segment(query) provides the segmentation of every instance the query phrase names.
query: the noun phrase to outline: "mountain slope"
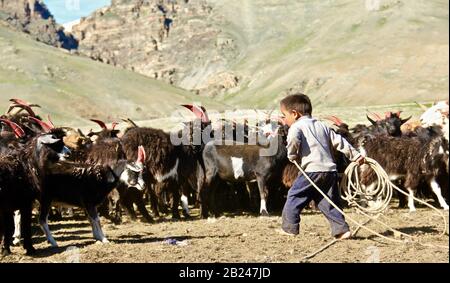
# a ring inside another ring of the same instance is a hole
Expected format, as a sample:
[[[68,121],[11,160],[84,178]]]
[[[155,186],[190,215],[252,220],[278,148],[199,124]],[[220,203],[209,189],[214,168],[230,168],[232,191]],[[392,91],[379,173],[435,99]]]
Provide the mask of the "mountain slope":
[[[96,62],[89,59],[69,54],[61,49],[54,48],[35,41],[24,34],[13,31],[0,23],[0,109],[6,109],[9,104],[8,99],[14,97],[21,98],[43,106],[42,113],[51,113],[56,123],[76,126],[89,124],[86,119],[95,117],[110,121],[115,120],[124,115],[136,120],[146,120],[158,117],[167,117],[171,115],[173,110],[180,109],[179,104],[190,102],[197,102],[214,109],[223,109],[223,104],[212,101],[206,98],[199,97],[180,89],[135,73]]]
[[[169,36],[157,38],[162,26],[162,13],[155,0],[144,1],[115,0],[110,7],[93,14],[74,27],[75,34],[80,41],[80,51],[95,59],[151,76],[240,107],[273,107],[282,96],[291,91],[301,91],[310,95],[317,106],[332,106],[384,104],[410,102],[416,100],[436,100],[448,97],[448,46],[448,1],[440,0],[401,1],[397,0],[362,1],[338,0],[321,1],[305,0],[232,0],[180,1],[173,7],[166,5],[167,17],[173,20]]]

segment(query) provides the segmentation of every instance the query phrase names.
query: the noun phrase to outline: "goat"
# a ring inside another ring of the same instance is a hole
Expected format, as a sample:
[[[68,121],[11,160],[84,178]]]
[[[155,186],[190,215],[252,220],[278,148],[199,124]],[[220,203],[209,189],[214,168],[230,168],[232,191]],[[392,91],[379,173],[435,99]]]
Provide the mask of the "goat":
[[[34,250],[31,239],[31,214],[33,201],[39,194],[39,187],[37,187],[35,182],[37,178],[35,169],[29,158],[39,156],[42,158],[38,163],[42,164],[49,160],[56,162],[64,158],[67,153],[66,149],[61,140],[56,136],[60,133],[53,132],[37,136],[26,143],[24,147],[13,153],[0,157],[0,227],[0,236],[3,236],[2,254],[9,254],[14,230],[14,211],[19,209],[20,213],[22,235],[24,239],[24,247],[27,251],[27,254],[32,254]]]
[[[72,160],[76,162],[86,163],[92,165],[105,165],[113,167],[121,160],[127,159],[120,140],[117,136],[119,131],[114,128],[118,123],[113,123],[111,129],[108,129],[105,123],[99,120],[90,119],[95,123],[99,124],[102,130],[98,132],[90,132],[89,137],[97,136],[95,142],[87,144],[87,146],[81,148],[75,152],[75,156]],[[134,209],[131,200],[135,201],[146,222],[152,222],[153,219],[146,209],[142,199],[144,187],[143,184],[136,188],[136,184],[126,189],[123,185],[116,189],[112,190],[106,199],[99,207],[100,214],[110,219],[113,223],[118,224],[121,222],[121,208],[120,203],[122,203],[128,213],[133,220],[136,219]],[[134,177],[142,182],[142,171],[139,176]],[[136,174],[130,171],[129,174]],[[137,158],[135,153],[133,158]],[[134,150],[135,152],[139,145]]]
[[[140,127],[130,129],[122,136],[121,140],[127,158],[133,158],[135,154],[132,149],[138,144],[143,144],[146,152],[147,160],[145,161],[146,171],[144,175],[145,182],[147,185],[173,181],[177,184],[179,183],[179,168],[180,162],[184,162],[187,157],[183,151],[183,145],[174,146],[171,142],[170,135],[161,130],[150,128]],[[173,217],[178,218],[179,216],[177,208],[180,201],[179,189],[176,185],[169,188],[173,188],[172,192],[173,198]],[[149,190],[153,211],[157,211],[158,202],[155,190]],[[186,163],[191,165],[191,162]]]
[[[209,213],[208,197],[210,190],[216,187],[216,178],[230,182],[248,182],[256,179],[258,186],[260,197],[260,211],[261,215],[268,215],[266,204],[269,191],[268,183],[280,178],[282,169],[287,162],[287,158],[285,144],[286,128],[279,126],[274,137],[270,139],[268,148],[258,145],[240,144],[242,145],[225,145],[220,141],[211,141],[206,144],[202,153],[205,169],[205,179],[200,188],[199,194],[201,206],[201,216],[206,219]],[[269,148],[270,153],[266,156],[261,154],[261,150],[266,150]]]
[[[53,162],[45,161],[45,156],[35,152],[33,145],[28,147],[25,154],[30,160],[35,169],[33,175],[36,185],[39,189],[40,213],[39,220],[42,228],[48,240],[53,247],[58,246],[49,229],[47,222],[48,213],[52,202],[60,202],[84,208],[92,225],[93,234],[95,239],[105,243],[108,242],[101,228],[97,212],[96,206],[100,204],[115,187],[122,186],[128,187],[133,186],[140,182],[135,175],[130,172],[142,172],[145,155],[143,148],[139,147],[137,160],[133,164],[125,160],[121,160],[113,166],[101,165],[79,164],[66,161]]]
[[[413,198],[414,194],[421,180],[425,180],[430,186],[433,192],[437,196],[440,206],[447,211],[449,207],[442,196],[441,189],[436,179],[442,174],[448,174],[448,161],[449,155],[448,142],[443,138],[441,134],[435,134],[427,137],[399,137],[377,136],[367,136],[360,145],[360,152],[365,155],[375,159],[385,170],[388,174],[391,180],[395,180],[400,179],[404,181],[404,186],[407,190],[409,194],[408,201],[408,206],[411,212],[415,210]],[[361,182],[367,186],[374,184],[374,171],[363,168]]]

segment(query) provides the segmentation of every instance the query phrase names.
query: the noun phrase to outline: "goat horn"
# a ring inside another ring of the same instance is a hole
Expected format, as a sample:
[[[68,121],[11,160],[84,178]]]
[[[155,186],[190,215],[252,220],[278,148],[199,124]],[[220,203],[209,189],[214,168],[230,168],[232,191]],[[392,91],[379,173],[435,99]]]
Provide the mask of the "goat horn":
[[[326,119],[333,122],[335,125],[340,126],[341,123],[339,121],[335,116],[328,116],[324,118]]]
[[[51,119],[50,115],[48,113],[47,117],[49,122],[49,125],[53,128],[55,128],[54,124]]]
[[[102,129],[107,129],[107,127],[105,123],[103,121],[94,119],[90,119],[90,121],[97,123]]]
[[[6,124],[12,128],[16,137],[18,138],[22,138],[25,137],[25,132],[20,126],[13,122],[9,120],[0,118],[0,121]]]
[[[428,109],[429,108],[424,105],[415,101],[415,104],[419,106],[423,111],[427,111]]]
[[[205,111],[207,110],[202,107],[200,107],[196,105],[186,104],[182,105],[180,105],[188,109],[192,112],[193,112],[196,117],[200,119],[201,119],[201,121],[205,123],[209,122],[209,119]]]
[[[117,122],[112,122],[112,129],[113,131],[118,124],[119,126],[119,123]]]
[[[37,104],[31,104],[23,100],[14,98],[9,100],[9,101],[16,103],[14,104],[24,105],[30,107],[34,107],[41,108],[41,106]]]
[[[10,101],[16,103],[16,104],[25,105],[29,106],[31,104],[21,99],[13,98],[8,101]]]
[[[7,113],[7,114],[11,112],[12,109],[17,108],[21,108],[23,110],[27,111],[30,116],[36,117],[36,115],[33,110],[32,110],[30,106],[22,104],[14,104],[14,103],[10,105],[8,110]]]
[[[53,126],[38,119],[34,117],[29,117],[29,119],[39,124],[43,130],[47,133],[51,131],[54,127]]]
[[[339,126],[345,123],[338,117],[333,115],[332,117],[338,122],[338,126]]]
[[[130,127],[139,127],[134,121],[129,118],[121,118],[121,120],[128,124]]]
[[[372,112],[367,109],[366,111],[370,114],[374,116],[376,118],[376,122],[377,121],[383,120],[379,114]]]

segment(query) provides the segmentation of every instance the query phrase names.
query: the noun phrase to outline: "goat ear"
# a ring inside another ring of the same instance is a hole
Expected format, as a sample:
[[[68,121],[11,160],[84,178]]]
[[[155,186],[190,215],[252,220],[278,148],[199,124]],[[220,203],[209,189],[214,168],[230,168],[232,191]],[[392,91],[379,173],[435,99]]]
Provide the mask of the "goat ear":
[[[376,125],[376,122],[373,120],[366,114],[367,119],[371,122],[372,125]]]
[[[40,144],[44,144],[47,145],[54,144],[60,141],[60,139],[55,139],[52,135],[48,134],[47,134],[39,137],[37,141],[39,145]]]
[[[413,117],[411,116],[405,119],[401,119],[401,123],[404,124],[405,123]]]
[[[145,150],[143,146],[142,145],[138,147],[138,154],[137,163],[144,163],[144,162],[146,158]]]

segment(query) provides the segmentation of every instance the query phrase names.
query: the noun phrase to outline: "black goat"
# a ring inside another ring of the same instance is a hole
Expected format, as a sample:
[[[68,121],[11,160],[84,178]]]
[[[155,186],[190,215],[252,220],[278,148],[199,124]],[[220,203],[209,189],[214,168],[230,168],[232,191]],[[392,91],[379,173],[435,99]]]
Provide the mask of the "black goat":
[[[427,137],[407,137],[367,136],[360,145],[360,152],[376,160],[384,169],[388,174],[391,180],[402,180],[404,186],[409,193],[408,204],[410,211],[415,211],[413,196],[422,180],[427,182],[438,199],[440,206],[446,210],[449,208],[442,195],[441,188],[436,180],[443,174],[448,174],[449,150],[448,144],[442,134],[436,133]],[[371,170],[364,170],[361,179],[363,184],[369,186],[375,182],[374,172]]]
[[[21,228],[24,241],[24,247],[29,255],[34,252],[31,239],[31,213],[33,200],[39,195],[39,187],[36,182],[38,178],[38,174],[29,158],[39,156],[42,158],[34,164],[44,164],[48,162],[56,162],[64,158],[67,153],[66,149],[62,141],[57,136],[61,133],[54,132],[37,136],[29,141],[24,148],[7,155],[0,158],[0,212],[1,216],[0,223],[0,235],[3,239],[2,253],[6,254],[10,253],[10,247],[14,230],[14,211],[19,210],[21,214]]]
[[[122,185],[127,188],[131,186],[135,186],[139,181],[137,177],[140,174],[132,174],[131,172],[143,172],[144,149],[139,146],[139,153],[136,162],[131,163],[126,160],[120,160],[114,166],[100,165],[79,164],[65,161],[53,162],[44,161],[45,157],[40,154],[34,154],[31,146],[26,152],[26,156],[30,159],[32,164],[36,169],[34,173],[37,187],[39,187],[40,215],[39,220],[48,240],[52,246],[57,246],[56,242],[52,236],[47,223],[47,218],[51,204],[54,201],[84,208],[87,214],[92,226],[94,238],[102,242],[108,242],[101,229],[100,223],[97,212],[96,206],[103,202],[109,193],[115,188]]]
[[[260,145],[240,144],[242,145],[224,145],[222,141],[211,141],[206,144],[203,151],[203,158],[205,169],[205,182],[201,185],[199,194],[201,206],[201,214],[203,218],[207,218],[209,214],[209,194],[211,190],[215,190],[217,178],[230,182],[248,182],[253,180],[257,180],[261,203],[259,212],[263,215],[268,215],[266,204],[269,191],[269,183],[281,178],[282,169],[287,162],[287,158],[285,145],[286,129],[284,126],[279,126],[274,137],[269,140],[268,148]]]

